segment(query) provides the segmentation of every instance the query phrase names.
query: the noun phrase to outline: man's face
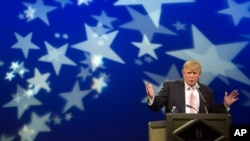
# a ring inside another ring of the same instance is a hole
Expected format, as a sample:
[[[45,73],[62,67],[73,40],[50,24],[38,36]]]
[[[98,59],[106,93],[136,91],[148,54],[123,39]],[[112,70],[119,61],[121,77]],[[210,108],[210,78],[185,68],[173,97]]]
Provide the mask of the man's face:
[[[185,81],[188,85],[192,87],[196,84],[199,79],[200,75],[200,70],[198,69],[192,69],[186,68],[183,72],[183,77]]]

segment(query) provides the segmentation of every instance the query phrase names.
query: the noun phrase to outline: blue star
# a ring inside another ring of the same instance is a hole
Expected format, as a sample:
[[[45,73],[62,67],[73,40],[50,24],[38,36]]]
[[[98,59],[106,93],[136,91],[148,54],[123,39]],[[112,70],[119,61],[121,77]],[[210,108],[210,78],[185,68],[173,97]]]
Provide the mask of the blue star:
[[[66,100],[67,100],[67,103],[65,107],[64,108],[63,113],[64,113],[74,106],[83,111],[84,109],[84,105],[82,101],[84,97],[88,95],[90,92],[90,90],[80,90],[80,86],[79,83],[75,83],[73,90],[70,92],[68,92],[60,93],[60,96]]]
[[[243,18],[250,18],[250,2],[246,2],[241,4],[237,4],[239,3],[232,1],[234,0],[228,0],[229,8],[228,8],[224,10],[220,10],[219,13],[231,15],[233,19],[235,25],[237,26]]]
[[[124,24],[119,27],[124,28],[130,29],[139,30],[143,36],[145,33],[149,39],[151,41],[153,37],[154,33],[159,33],[171,35],[177,35],[177,34],[170,30],[160,25],[159,27],[156,27],[153,23],[151,19],[146,15],[144,15],[131,8],[128,8],[128,10],[131,15],[133,20],[130,22]],[[143,27],[141,24],[142,21],[144,21],[143,23]]]
[[[11,48],[16,49],[21,49],[26,59],[28,56],[29,50],[32,49],[40,49],[40,48],[31,42],[32,34],[33,33],[29,33],[27,36],[23,37],[16,33],[15,32],[16,39],[17,37],[18,42],[14,44]]]
[[[112,50],[110,45],[111,45],[118,32],[114,32],[106,34],[102,36],[99,36],[88,27],[90,26],[85,25],[85,27],[87,35],[87,40],[76,44],[72,45],[73,48],[90,53],[92,55],[101,55],[105,58],[107,58],[117,62],[125,64],[124,63],[124,61]]]
[[[203,66],[202,69],[203,70],[202,74],[203,74],[201,78],[200,77],[201,82],[206,83],[204,84],[209,84],[215,77],[220,75],[230,77],[230,78],[249,85],[250,81],[245,74],[243,74],[239,69],[236,64],[232,63],[231,60],[249,43],[247,42],[243,42],[231,43],[219,45],[215,45],[210,42],[195,26],[192,26],[193,37],[194,43],[194,48],[192,49],[181,50],[175,51],[166,52],[167,54],[183,60],[193,60],[191,59],[199,60]],[[228,83],[225,79],[221,80],[227,83]],[[224,53],[227,52],[226,54]]]
[[[113,5],[142,5],[153,21],[156,26],[159,27],[159,21],[161,12],[161,8],[162,4],[171,3],[169,4],[174,3],[182,3],[191,2],[195,2],[195,0],[119,0]]]
[[[37,0],[35,4],[26,3],[22,3],[27,7],[31,7],[35,9],[34,17],[35,15],[35,17],[30,20],[36,19],[34,18],[37,17],[39,18],[48,25],[49,25],[49,22],[47,17],[47,13],[48,13],[55,9],[57,7],[50,6],[46,6],[43,4],[43,0]]]
[[[76,66],[76,64],[65,56],[67,49],[68,45],[66,44],[58,48],[54,48],[53,46],[46,42],[45,43],[48,53],[47,55],[43,56],[39,59],[39,61],[50,62],[53,64],[56,74],[59,75],[59,74],[61,67],[63,64]]]

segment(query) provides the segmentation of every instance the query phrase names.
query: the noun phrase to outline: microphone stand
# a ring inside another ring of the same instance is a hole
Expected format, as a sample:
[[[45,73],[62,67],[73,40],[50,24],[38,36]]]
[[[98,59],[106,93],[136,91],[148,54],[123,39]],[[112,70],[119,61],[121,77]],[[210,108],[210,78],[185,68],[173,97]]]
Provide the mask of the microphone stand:
[[[208,109],[207,108],[205,99],[199,89],[199,88],[196,87],[197,90],[199,94],[202,99],[204,106],[204,108],[207,114],[208,114]]]

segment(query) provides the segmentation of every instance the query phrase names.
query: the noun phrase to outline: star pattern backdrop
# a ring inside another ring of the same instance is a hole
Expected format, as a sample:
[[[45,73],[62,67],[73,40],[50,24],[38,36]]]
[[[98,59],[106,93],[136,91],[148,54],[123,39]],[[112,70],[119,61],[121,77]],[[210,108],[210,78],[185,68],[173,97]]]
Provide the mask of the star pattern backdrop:
[[[164,110],[153,112],[148,110],[144,82],[151,82],[156,92],[160,90],[161,85],[165,81],[182,78],[181,72],[182,64],[187,60],[199,60],[202,65],[202,75],[199,81],[214,89],[216,102],[222,102],[225,91],[229,92],[237,88],[240,94],[239,101],[231,107],[232,117],[232,125],[249,124],[250,92],[250,63],[249,59],[250,45],[250,0],[244,0],[98,0],[0,0],[0,123],[0,141],[42,141],[46,140],[73,141],[98,141],[103,140],[134,141],[148,140],[148,121],[164,120]]]

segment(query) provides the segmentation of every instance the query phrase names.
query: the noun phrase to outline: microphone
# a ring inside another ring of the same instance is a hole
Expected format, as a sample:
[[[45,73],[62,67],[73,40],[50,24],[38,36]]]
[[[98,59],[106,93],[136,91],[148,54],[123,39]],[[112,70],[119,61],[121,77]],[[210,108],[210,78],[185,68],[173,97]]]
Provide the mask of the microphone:
[[[204,106],[204,108],[207,114],[208,114],[208,109],[207,108],[205,99],[202,94],[200,90],[199,91],[200,85],[199,87],[198,82],[196,86],[195,84],[195,87],[197,90],[203,102]]]
[[[186,107],[194,109],[198,114],[198,110],[192,106],[187,104],[186,103]]]

